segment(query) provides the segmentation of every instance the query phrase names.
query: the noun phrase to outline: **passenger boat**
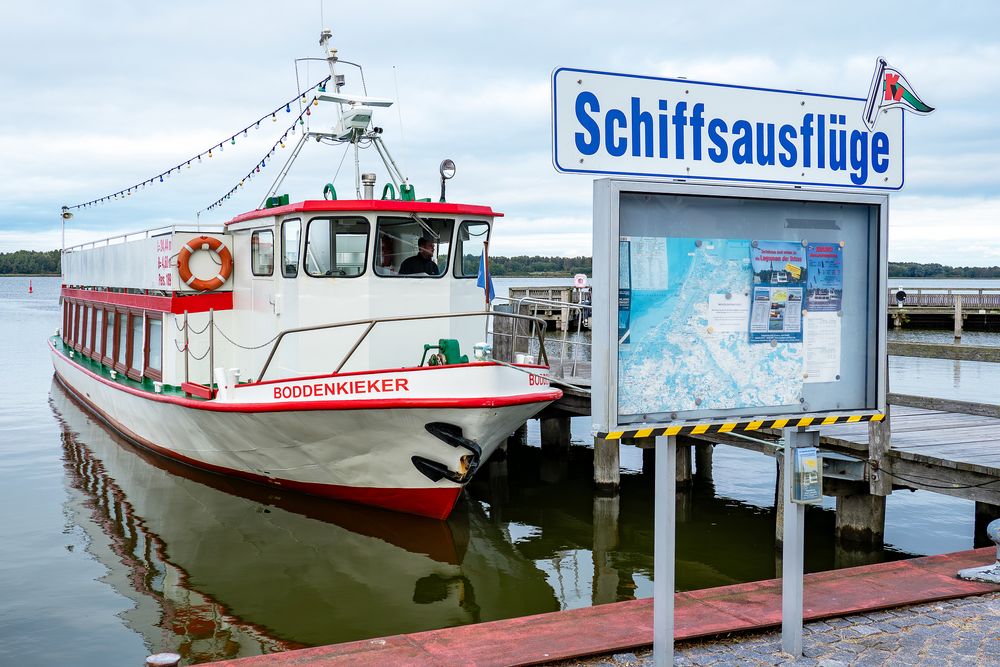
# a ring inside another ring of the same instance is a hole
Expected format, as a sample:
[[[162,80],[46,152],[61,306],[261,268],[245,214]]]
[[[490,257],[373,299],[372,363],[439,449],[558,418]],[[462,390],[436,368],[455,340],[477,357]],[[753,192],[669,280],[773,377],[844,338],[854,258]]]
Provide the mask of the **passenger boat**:
[[[489,332],[496,317],[527,318],[493,312],[479,284],[495,219],[502,216],[490,207],[445,202],[445,179],[454,174],[453,162],[442,162],[440,201],[418,200],[371,121],[375,108],[391,105],[388,100],[342,93],[336,51],[328,48],[330,33],[321,39],[331,71],[331,91],[321,87],[298,119],[322,102],[337,105],[340,119],[331,132],[314,132],[304,127],[282,176],[308,140],[343,145],[355,151],[357,200],[339,200],[332,184],[316,183],[317,198],[290,203],[287,195],[277,195],[280,177],[260,208],[236,216],[216,228],[198,224],[153,229],[63,249],[62,330],[49,341],[56,377],[77,399],[130,441],[164,456],[203,469],[311,494],[442,519],[449,515],[464,485],[509,433],[562,394],[548,383],[543,340],[538,341],[539,358],[516,364],[490,358]],[[375,174],[360,172],[357,150],[374,146],[389,176],[378,199]]]

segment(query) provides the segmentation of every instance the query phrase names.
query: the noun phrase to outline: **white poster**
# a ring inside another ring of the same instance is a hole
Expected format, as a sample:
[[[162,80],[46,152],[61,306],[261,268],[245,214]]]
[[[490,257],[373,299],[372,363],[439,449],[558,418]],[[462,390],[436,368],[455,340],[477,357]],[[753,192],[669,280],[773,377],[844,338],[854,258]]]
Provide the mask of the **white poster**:
[[[841,325],[842,319],[837,312],[817,312],[811,311],[803,316],[804,327],[805,373],[804,382],[811,383],[833,382],[840,380],[841,360]]]
[[[667,239],[651,237],[634,237],[629,239],[631,243],[631,288],[635,290],[642,290],[663,291],[669,289],[668,278]]]
[[[709,294],[708,317],[708,334],[729,334],[736,333],[745,335],[749,318],[749,299],[747,295],[730,293],[726,294]]]

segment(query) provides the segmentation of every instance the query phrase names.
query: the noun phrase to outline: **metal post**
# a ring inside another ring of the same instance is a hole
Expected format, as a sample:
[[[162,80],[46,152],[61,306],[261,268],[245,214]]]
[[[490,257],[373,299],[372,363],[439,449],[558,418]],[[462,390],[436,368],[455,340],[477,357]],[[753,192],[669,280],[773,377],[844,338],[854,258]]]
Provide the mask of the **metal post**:
[[[190,381],[189,376],[189,335],[188,316],[188,312],[186,309],[183,314],[184,330],[184,382],[187,383]]]
[[[796,657],[801,657],[802,651],[804,550],[804,505],[793,502],[793,487],[795,475],[794,449],[801,447],[819,447],[819,431],[800,428],[784,428],[783,433],[784,442],[783,509],[782,594],[782,651]]]
[[[653,632],[654,638],[654,667],[667,667],[673,665],[674,631],[674,615],[676,508],[676,436],[657,436],[656,440],[654,534],[654,580],[653,584],[654,610]]]
[[[210,390],[214,390],[214,312],[214,308],[209,310],[209,322],[208,326],[209,332],[209,384]]]
[[[961,293],[954,295],[954,336],[955,342],[960,342],[962,337],[963,328],[962,297]]]

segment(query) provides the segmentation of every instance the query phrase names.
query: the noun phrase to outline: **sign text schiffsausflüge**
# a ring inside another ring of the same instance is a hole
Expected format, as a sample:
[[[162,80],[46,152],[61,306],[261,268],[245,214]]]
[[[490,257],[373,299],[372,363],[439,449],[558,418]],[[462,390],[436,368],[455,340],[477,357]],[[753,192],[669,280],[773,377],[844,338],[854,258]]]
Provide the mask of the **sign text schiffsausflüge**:
[[[560,68],[552,74],[553,116],[553,163],[560,172],[647,176],[870,189],[899,190],[904,183],[902,110],[884,110],[876,132],[864,124],[865,99],[690,81]]]

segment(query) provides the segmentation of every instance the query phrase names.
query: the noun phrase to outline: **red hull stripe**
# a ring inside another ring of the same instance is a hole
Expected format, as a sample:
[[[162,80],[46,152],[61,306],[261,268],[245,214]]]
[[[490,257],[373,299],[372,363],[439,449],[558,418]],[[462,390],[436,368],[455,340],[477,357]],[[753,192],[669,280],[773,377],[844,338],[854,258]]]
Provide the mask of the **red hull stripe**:
[[[117,390],[132,394],[151,401],[170,403],[194,409],[224,412],[245,412],[249,413],[293,411],[379,409],[399,408],[403,409],[424,408],[494,408],[554,401],[562,397],[562,392],[557,389],[529,394],[509,396],[464,398],[425,398],[324,401],[290,401],[278,403],[218,403],[152,393],[116,383],[98,375],[55,350],[53,343],[49,341],[50,348],[64,360],[92,378]]]
[[[185,296],[161,296],[69,288],[64,286],[61,291],[62,297],[68,299],[75,299],[83,302],[105,304],[130,308],[140,308],[145,310],[181,314],[186,311],[190,313],[206,312],[211,309],[218,310],[231,310],[233,306],[233,292],[192,293]]]
[[[197,468],[219,474],[231,476],[266,485],[332,499],[367,505],[444,520],[448,517],[461,491],[462,487],[420,488],[390,488],[358,487],[293,481],[268,477],[244,471],[218,466],[187,457],[142,438],[115,420],[93,403],[78,392],[56,371],[57,379],[72,395],[108,425],[136,445],[172,460]]]
[[[417,213],[452,215],[471,215],[491,217],[503,217],[502,213],[494,211],[491,207],[487,206],[445,203],[390,200],[309,200],[269,209],[261,209],[241,214],[228,221],[226,225],[267,217],[285,215],[293,213],[363,211]]]

